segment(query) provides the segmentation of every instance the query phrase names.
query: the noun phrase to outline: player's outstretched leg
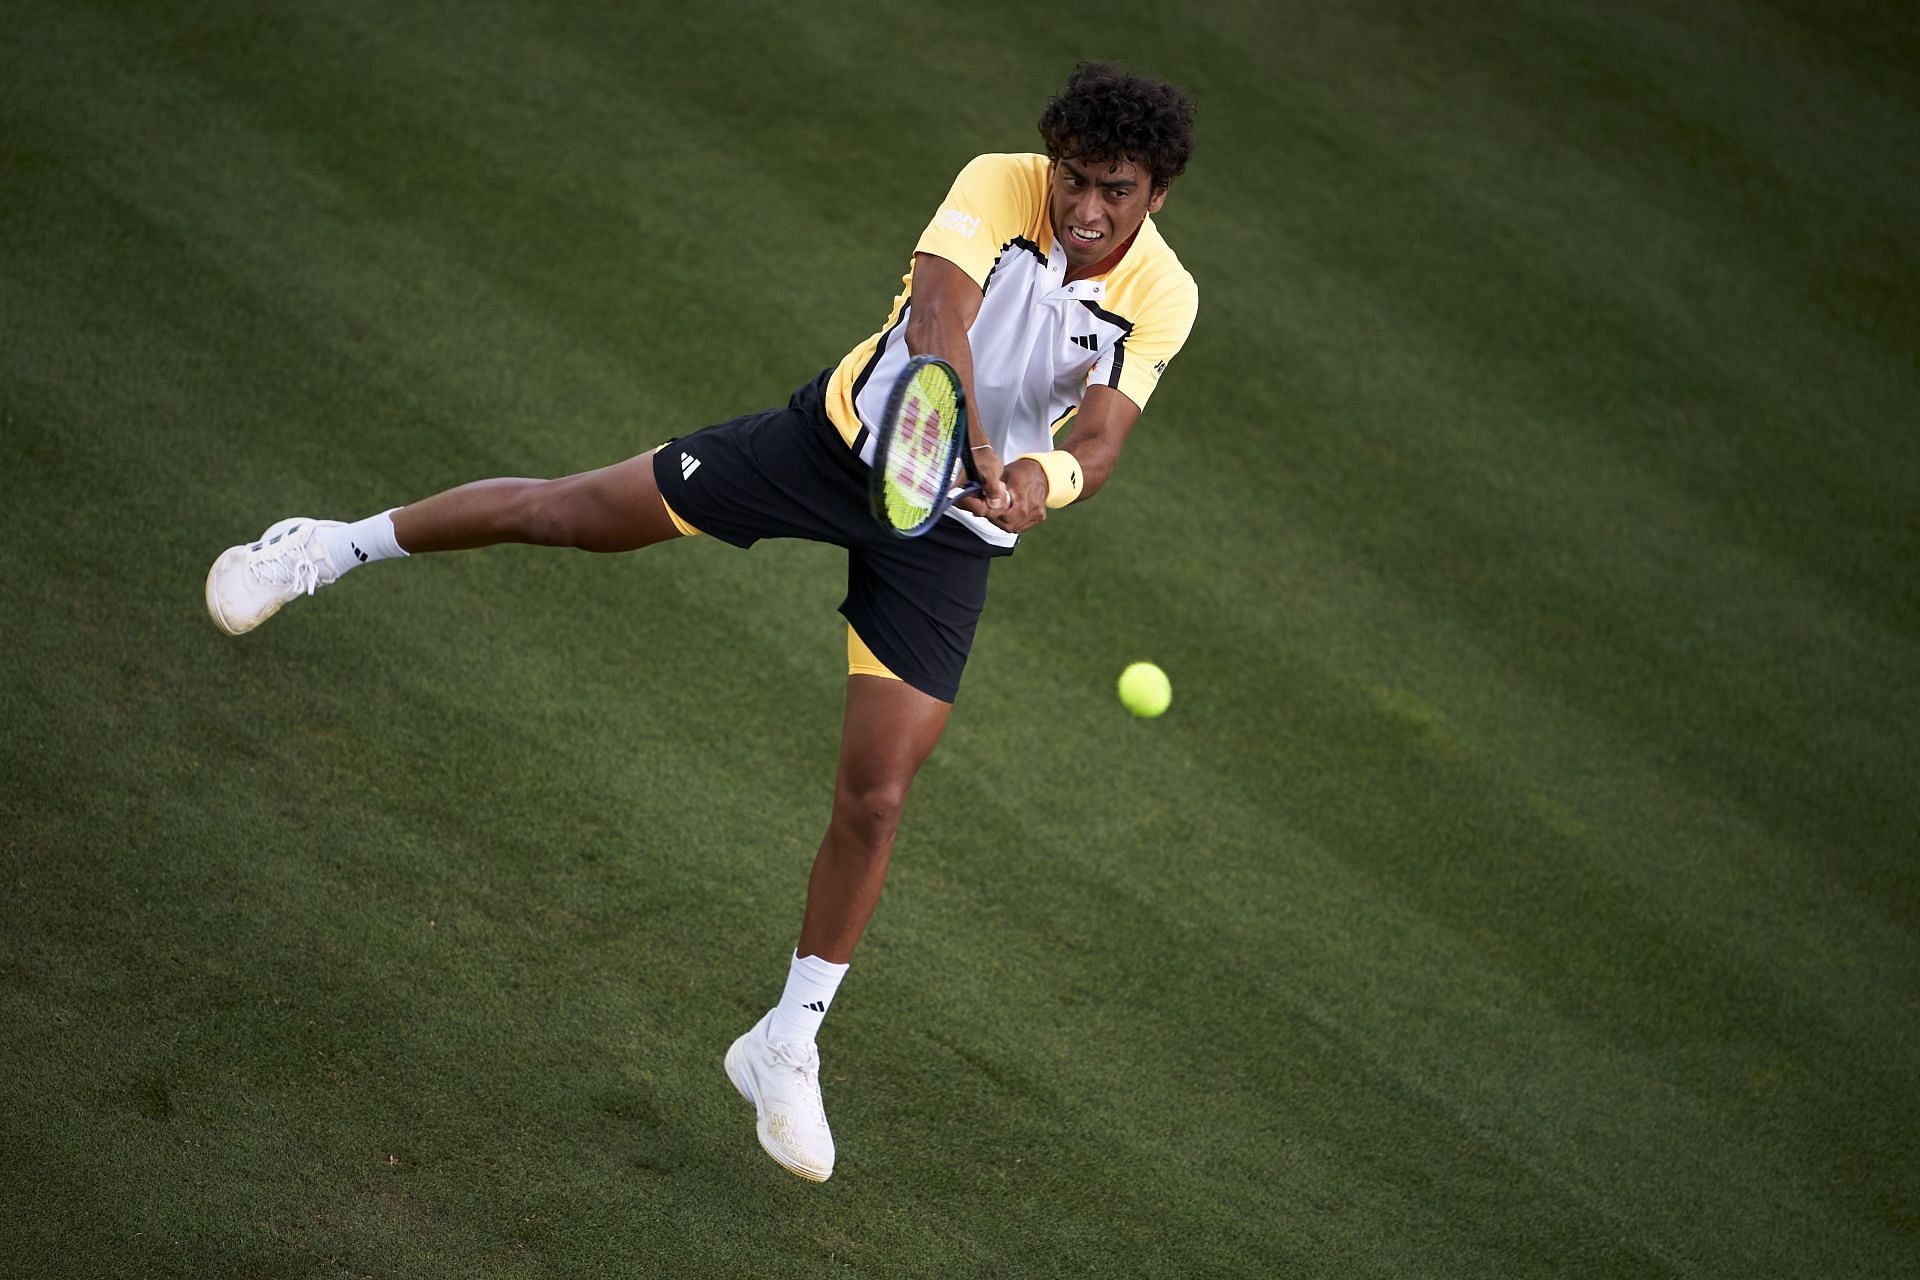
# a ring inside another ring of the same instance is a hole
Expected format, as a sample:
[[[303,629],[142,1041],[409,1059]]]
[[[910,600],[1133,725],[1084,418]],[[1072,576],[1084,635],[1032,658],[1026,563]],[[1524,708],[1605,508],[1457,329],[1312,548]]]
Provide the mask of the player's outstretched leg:
[[[850,679],[832,819],[813,866],[799,943],[781,1002],[728,1048],[723,1065],[737,1090],[755,1106],[759,1143],[781,1166],[803,1178],[822,1182],[831,1175],[836,1153],[818,1082],[820,1063],[815,1038],[854,949],[878,902],[907,791],[945,726],[951,706],[898,681],[857,674]]]
[[[205,581],[206,606],[215,625],[228,635],[241,635],[259,626],[290,601],[329,585],[360,564],[422,552],[472,548],[503,543],[527,543],[608,552],[636,549],[680,535],[654,481],[652,454],[644,454],[611,466],[555,480],[506,478],[474,482],[410,505],[352,523],[297,517],[276,521],[255,541],[230,547],[215,560]]]

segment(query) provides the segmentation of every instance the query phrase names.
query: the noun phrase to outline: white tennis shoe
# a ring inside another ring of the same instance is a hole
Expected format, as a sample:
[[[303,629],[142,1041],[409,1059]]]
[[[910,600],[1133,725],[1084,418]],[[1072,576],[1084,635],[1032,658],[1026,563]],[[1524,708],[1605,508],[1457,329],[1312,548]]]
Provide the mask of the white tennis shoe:
[[[725,1070],[738,1092],[757,1108],[757,1135],[763,1148],[784,1168],[802,1178],[821,1183],[831,1176],[835,1158],[834,1144],[825,1115],[818,1081],[819,1059],[816,1045],[771,1044],[765,1039],[772,1011],[733,1043],[725,1055]]]
[[[322,527],[338,527],[342,522],[296,517],[279,521],[267,528],[256,542],[230,547],[215,560],[207,576],[205,590],[208,613],[217,627],[227,635],[241,635],[257,627],[292,599],[334,582],[339,576],[322,541],[314,536]]]

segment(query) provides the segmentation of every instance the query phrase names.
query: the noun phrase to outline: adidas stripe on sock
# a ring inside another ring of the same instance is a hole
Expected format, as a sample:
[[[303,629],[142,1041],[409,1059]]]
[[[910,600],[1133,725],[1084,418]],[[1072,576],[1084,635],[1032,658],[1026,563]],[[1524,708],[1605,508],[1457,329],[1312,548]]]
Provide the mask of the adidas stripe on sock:
[[[839,985],[850,966],[843,964],[836,964],[812,955],[801,957],[796,952],[793,957],[785,990],[769,1021],[767,1038],[770,1043],[784,1043],[802,1046],[813,1043]]]
[[[365,563],[409,555],[396,541],[392,518],[394,508],[380,514],[334,528],[322,528],[318,533],[338,576]]]

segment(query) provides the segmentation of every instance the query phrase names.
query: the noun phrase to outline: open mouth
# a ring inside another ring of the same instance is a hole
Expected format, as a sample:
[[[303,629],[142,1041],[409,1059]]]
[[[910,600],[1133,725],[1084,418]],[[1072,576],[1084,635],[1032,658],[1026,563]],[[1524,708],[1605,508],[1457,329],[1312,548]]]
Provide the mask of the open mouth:
[[[1068,232],[1070,238],[1084,245],[1090,245],[1098,243],[1103,237],[1102,233],[1076,227],[1069,227]]]

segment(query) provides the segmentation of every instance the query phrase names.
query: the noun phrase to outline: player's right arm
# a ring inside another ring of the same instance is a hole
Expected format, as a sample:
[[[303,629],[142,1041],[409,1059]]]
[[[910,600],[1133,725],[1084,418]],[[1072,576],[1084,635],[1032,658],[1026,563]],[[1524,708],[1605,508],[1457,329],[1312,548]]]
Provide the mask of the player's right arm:
[[[914,355],[931,354],[948,361],[958,374],[968,405],[969,448],[983,487],[980,495],[963,499],[956,505],[985,517],[1003,511],[1008,505],[1002,462],[986,440],[983,425],[972,407],[980,404],[974,393],[969,331],[983,301],[983,290],[962,268],[942,257],[926,252],[915,252],[914,261],[912,306],[905,335],[909,352]]]
[[[983,517],[1006,515],[1010,499],[1001,476],[1004,464],[992,447],[972,448],[987,443],[986,424],[979,420],[968,332],[982,305],[984,288],[1002,248],[1017,237],[1030,236],[1044,208],[1044,185],[1039,182],[1035,156],[987,154],[975,157],[960,172],[915,246],[912,303],[906,338],[911,353],[939,355],[955,367],[969,403],[969,453],[983,481],[982,495],[960,501],[961,508]]]

